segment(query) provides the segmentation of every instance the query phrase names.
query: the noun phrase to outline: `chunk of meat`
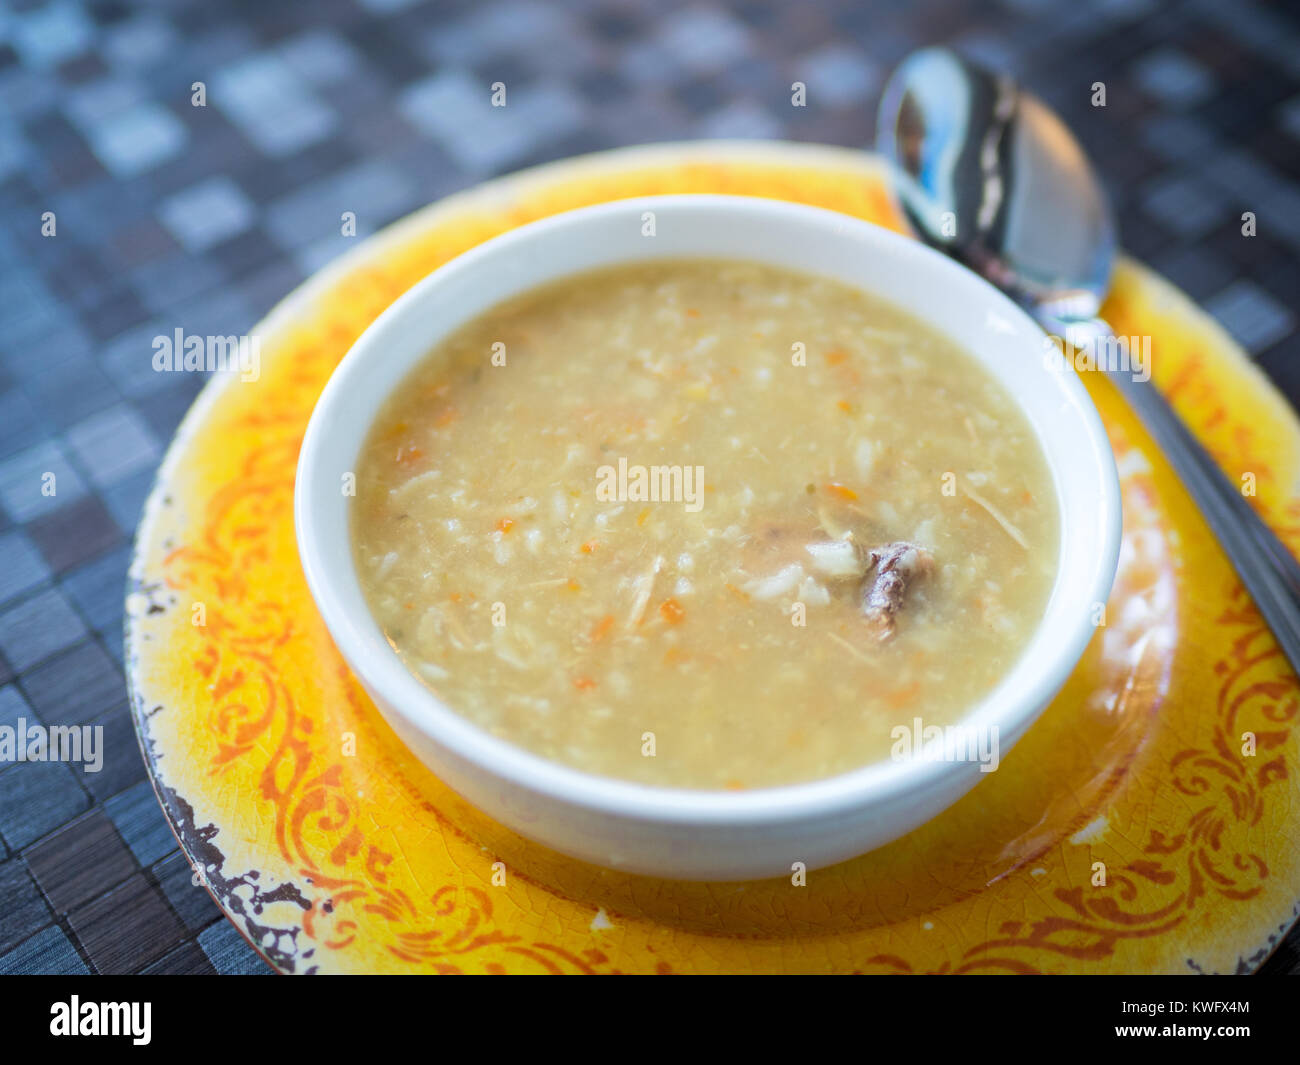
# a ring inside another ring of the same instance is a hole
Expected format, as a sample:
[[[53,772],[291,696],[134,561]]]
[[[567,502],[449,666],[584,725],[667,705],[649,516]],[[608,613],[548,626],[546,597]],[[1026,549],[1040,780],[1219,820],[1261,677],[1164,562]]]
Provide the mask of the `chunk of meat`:
[[[868,554],[869,569],[862,585],[862,607],[864,615],[873,626],[880,643],[889,640],[895,633],[895,616],[902,606],[910,582],[915,578],[925,576],[933,570],[933,558],[927,550],[909,542],[897,541],[871,550]]]

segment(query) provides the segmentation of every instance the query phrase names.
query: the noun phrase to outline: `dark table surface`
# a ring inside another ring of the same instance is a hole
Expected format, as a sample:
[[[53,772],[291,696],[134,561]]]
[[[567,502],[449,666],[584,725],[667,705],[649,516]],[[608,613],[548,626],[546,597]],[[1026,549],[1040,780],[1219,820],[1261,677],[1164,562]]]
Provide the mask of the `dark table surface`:
[[[772,137],[855,145],[871,142],[875,97],[889,68],[912,47],[941,42],[1017,75],[1065,116],[1099,165],[1119,213],[1125,245],[1213,312],[1292,400],[1300,399],[1300,11],[1284,3],[1041,0],[735,3],[356,0],[124,3],[0,1],[0,723],[102,724],[107,758],[97,775],[55,762],[0,766],[0,972],[268,972],[191,876],[149,786],[129,719],[122,670],[122,601],[131,535],[163,449],[203,380],[150,372],[151,338],[162,333],[239,334],[333,252],[335,217],[312,206],[344,190],[381,222],[496,173],[596,149],[648,141],[709,137]],[[489,145],[455,111],[457,95],[498,80],[542,93],[544,121],[523,117]],[[1295,931],[1265,967],[1267,973],[1300,971]],[[200,122],[189,96],[197,80],[214,95]],[[55,496],[35,496],[30,486],[48,471],[58,476]],[[793,80],[809,84],[809,107],[788,106]],[[1257,213],[1257,239],[1240,240],[1241,212]],[[1107,107],[1090,106],[1091,85],[1106,82]],[[41,237],[41,218],[54,211],[57,236]]]

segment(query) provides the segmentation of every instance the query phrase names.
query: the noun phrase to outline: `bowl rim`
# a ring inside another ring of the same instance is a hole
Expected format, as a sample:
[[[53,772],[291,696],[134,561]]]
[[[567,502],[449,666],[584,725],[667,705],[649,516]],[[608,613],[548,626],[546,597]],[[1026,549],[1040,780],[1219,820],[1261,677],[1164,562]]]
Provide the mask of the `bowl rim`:
[[[335,368],[314,407],[300,450],[294,490],[294,521],[299,558],[311,595],[332,638],[348,664],[396,715],[465,762],[528,791],[578,807],[646,823],[737,827],[774,825],[833,815],[875,803],[907,801],[949,783],[953,775],[977,771],[976,763],[935,760],[882,761],[811,781],[734,791],[650,785],[596,774],[550,760],[493,735],[459,714],[415,677],[387,642],[363,599],[360,616],[346,607],[335,581],[349,579],[361,595],[350,549],[348,572],[331,576],[321,558],[330,533],[311,517],[325,484],[318,472],[319,451],[326,434],[343,432],[358,452],[374,421],[342,430],[326,423],[348,394],[348,384],[384,346],[384,335],[452,276],[476,269],[533,241],[543,241],[609,214],[638,209],[783,214],[838,237],[876,243],[883,252],[979,291],[1001,318],[1039,338],[1047,335],[1022,308],[973,272],[916,241],[865,220],[820,207],[759,197],[715,194],[674,194],[630,197],[567,210],[511,229],[451,258],[402,294],[365,329]],[[1062,619],[1063,637],[1020,696],[1006,700],[1002,685],[1049,624],[1065,564],[1060,563],[1049,604],[1022,653],[988,695],[967,709],[954,725],[984,716],[1014,743],[1069,676],[1096,628],[1082,609],[1072,626]],[[1102,491],[1096,503],[1100,542],[1088,576],[1089,602],[1106,602],[1117,566],[1122,526],[1118,472],[1102,421],[1075,370],[1063,366],[1055,375],[1065,403],[1083,420],[1090,463],[1096,465]],[[584,271],[556,273],[521,288],[522,292]],[[1066,503],[1057,473],[1046,456],[1062,512]],[[430,352],[447,330],[437,330],[425,350]],[[339,533],[350,547],[350,528]]]

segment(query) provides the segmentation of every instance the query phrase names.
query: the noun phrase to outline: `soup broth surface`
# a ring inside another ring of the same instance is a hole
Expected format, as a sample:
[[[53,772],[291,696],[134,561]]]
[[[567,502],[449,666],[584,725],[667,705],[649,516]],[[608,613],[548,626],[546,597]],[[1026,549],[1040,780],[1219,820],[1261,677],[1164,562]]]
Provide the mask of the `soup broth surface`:
[[[351,528],[358,569],[369,605],[390,642],[412,671],[458,713],[511,743],[584,771],[661,786],[715,789],[772,786],[832,776],[889,757],[917,726],[948,726],[995,686],[1021,653],[1044,612],[1058,561],[1057,499],[1039,443],[1011,396],[955,344],[896,307],[839,282],[750,262],[673,260],[602,270],[538,289],[491,309],[441,342],[385,403],[359,458]]]

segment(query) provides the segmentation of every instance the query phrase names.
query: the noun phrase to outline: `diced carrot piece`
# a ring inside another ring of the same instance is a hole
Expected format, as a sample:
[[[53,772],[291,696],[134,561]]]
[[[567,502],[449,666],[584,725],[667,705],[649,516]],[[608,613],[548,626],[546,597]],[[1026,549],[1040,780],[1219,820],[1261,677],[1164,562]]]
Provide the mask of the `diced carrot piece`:
[[[499,519],[495,526],[496,530],[504,533],[508,533],[514,525],[514,520],[508,517],[504,517]]]
[[[583,554],[592,554],[598,546],[598,540],[593,539],[584,543],[579,547]]]
[[[836,348],[829,351],[826,355],[826,360],[829,365],[839,365],[846,361],[848,357],[848,353],[841,349]]]
[[[399,447],[396,457],[396,461],[399,465],[406,466],[412,465],[423,457],[423,450],[417,446],[413,445]]]
[[[734,779],[730,779],[724,785],[727,790],[745,790],[745,785],[741,781]]]
[[[698,318],[700,314],[699,310],[694,308],[687,308],[685,312],[686,316],[692,318]]]
[[[853,408],[851,403],[846,400],[839,400],[836,405],[842,411],[846,413],[851,413]]]
[[[899,709],[914,701],[922,688],[918,680],[890,692],[885,695],[885,703],[893,709]]]
[[[637,526],[643,526],[647,520],[650,514],[650,508],[644,508],[637,517]]]
[[[592,690],[597,686],[596,681],[587,676],[580,676],[573,680],[574,687],[581,691]]]
[[[838,482],[831,482],[825,486],[828,493],[841,499],[848,501],[856,501],[858,497],[857,493],[843,484]]]
[[[685,610],[675,598],[670,597],[662,603],[659,609],[660,613],[669,624],[674,625],[679,624],[684,620],[685,614]]]

